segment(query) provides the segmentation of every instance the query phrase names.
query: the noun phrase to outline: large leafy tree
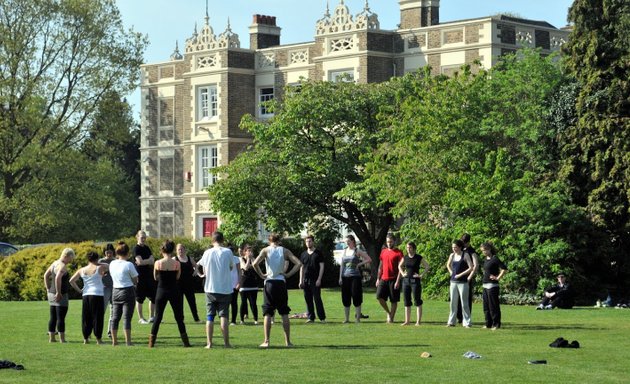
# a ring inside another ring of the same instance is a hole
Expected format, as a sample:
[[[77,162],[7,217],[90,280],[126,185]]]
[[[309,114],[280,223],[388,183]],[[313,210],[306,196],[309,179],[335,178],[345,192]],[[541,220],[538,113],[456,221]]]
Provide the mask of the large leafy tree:
[[[320,82],[308,81],[288,91],[285,98],[274,106],[275,117],[265,122],[256,121],[250,116],[243,119],[241,126],[253,134],[253,145],[228,165],[217,170],[222,177],[210,190],[210,196],[214,209],[220,213],[225,222],[223,229],[232,237],[249,234],[254,236],[258,219],[272,230],[299,233],[306,222],[316,227],[330,228],[330,223],[342,223],[355,233],[374,260],[393,222],[388,203],[377,204],[376,193],[371,184],[365,182],[364,159],[370,157],[379,144],[381,128],[377,116],[382,106],[390,104],[392,92],[389,84],[367,84]]]
[[[389,117],[391,129],[383,132],[391,139],[383,144],[374,162],[369,164],[370,181],[379,188],[381,200],[394,203],[394,215],[406,219],[401,231],[403,238],[418,241],[420,250],[440,272],[450,250],[450,241],[465,232],[472,233],[474,245],[489,240],[495,243],[510,267],[505,288],[514,292],[534,292],[550,282],[546,280],[560,269],[569,268],[581,276],[578,263],[574,263],[583,251],[575,247],[572,235],[583,222],[581,211],[572,205],[567,186],[557,179],[559,159],[555,132],[549,122],[549,104],[563,80],[559,65],[551,58],[543,58],[535,52],[523,51],[517,56],[504,57],[503,62],[491,70],[473,75],[467,67],[454,77],[430,76],[428,71],[406,76],[396,81],[401,83],[397,97],[398,110],[393,110]],[[447,282],[446,273],[435,273],[427,284],[428,292],[446,292],[440,287]]]
[[[58,171],[48,166],[63,164],[63,158],[83,140],[97,107],[105,95],[113,91],[126,94],[135,87],[144,49],[147,43],[145,37],[124,28],[114,0],[0,0],[0,237],[17,238],[23,229],[16,226],[17,221],[16,213],[24,204],[23,199],[31,198],[43,201],[50,197],[47,178]],[[37,226],[36,216],[45,212],[33,211],[34,222]],[[22,192],[27,187],[29,194]],[[68,191],[63,196],[72,196]]]
[[[623,0],[576,0],[569,11],[569,19],[573,24],[573,29],[565,49],[567,70],[577,79],[576,120],[567,120],[567,127],[562,138],[566,174],[572,183],[575,201],[586,208],[591,220],[609,235],[607,241],[596,245],[599,250],[608,249],[612,259],[612,272],[616,274],[617,284],[624,284],[629,270],[628,250],[630,246],[630,2]]]

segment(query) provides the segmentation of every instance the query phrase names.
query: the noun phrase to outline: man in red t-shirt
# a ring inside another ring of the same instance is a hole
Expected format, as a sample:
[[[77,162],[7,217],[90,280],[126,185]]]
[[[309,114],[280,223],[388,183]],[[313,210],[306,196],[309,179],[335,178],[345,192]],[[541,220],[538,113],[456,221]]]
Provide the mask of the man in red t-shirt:
[[[380,260],[377,276],[376,287],[377,288],[376,295],[379,302],[387,314],[387,323],[393,323],[398,303],[400,299],[400,292],[399,271],[398,266],[403,257],[403,253],[399,250],[395,248],[395,240],[393,234],[388,234],[386,238],[386,247],[381,251]],[[388,298],[391,302],[391,311],[388,306],[387,302]]]

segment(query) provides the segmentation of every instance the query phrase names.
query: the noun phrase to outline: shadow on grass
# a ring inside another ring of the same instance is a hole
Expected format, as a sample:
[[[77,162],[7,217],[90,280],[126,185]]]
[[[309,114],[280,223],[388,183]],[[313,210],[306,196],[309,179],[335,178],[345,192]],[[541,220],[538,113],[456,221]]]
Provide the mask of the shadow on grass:
[[[502,324],[505,329],[541,331],[556,330],[605,330],[600,327],[590,326],[586,326],[582,324],[530,324],[508,323],[504,322]]]

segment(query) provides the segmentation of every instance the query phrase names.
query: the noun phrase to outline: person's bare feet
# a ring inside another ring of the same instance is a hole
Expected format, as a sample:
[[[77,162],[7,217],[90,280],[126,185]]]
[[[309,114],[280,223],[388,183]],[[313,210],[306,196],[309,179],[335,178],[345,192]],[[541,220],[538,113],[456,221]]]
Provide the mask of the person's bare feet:
[[[416,322],[415,325],[415,326],[419,326],[422,324],[420,322]]]
[[[286,347],[288,348],[292,348],[294,346],[291,342],[287,342],[289,343],[286,343]]]
[[[97,339],[96,342],[97,345],[102,345],[103,343],[104,342],[100,339]]]
[[[268,348],[269,346],[269,341],[264,341],[263,343],[259,345],[259,348]]]
[[[206,349],[212,349],[212,343],[210,343],[206,345],[205,348]]]
[[[233,348],[231,344],[225,344],[224,347],[229,349],[232,348]]]
[[[89,339],[84,339],[83,342],[83,344],[89,344]]]
[[[405,322],[401,323],[401,326],[406,326],[410,324],[409,322]]]

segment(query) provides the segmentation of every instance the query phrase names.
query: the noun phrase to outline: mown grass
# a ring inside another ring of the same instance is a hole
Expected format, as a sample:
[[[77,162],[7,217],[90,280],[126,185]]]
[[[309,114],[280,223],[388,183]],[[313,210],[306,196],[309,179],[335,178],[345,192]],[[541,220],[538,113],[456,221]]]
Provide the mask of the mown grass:
[[[240,325],[230,327],[233,349],[227,350],[219,346],[212,350],[204,350],[205,333],[203,324],[187,323],[193,348],[183,348],[170,309],[166,313],[155,350],[145,347],[150,326],[133,323],[134,347],[89,344],[83,346],[80,328],[81,301],[71,301],[67,322],[67,344],[48,344],[46,332],[49,305],[45,302],[0,302],[0,358],[25,365],[25,371],[0,370],[0,382],[5,383],[212,383],[216,382],[233,383],[399,383],[403,382],[530,383],[568,382],[573,383],[626,383],[630,381],[629,357],[630,310],[579,308],[571,310],[536,311],[530,306],[502,306],[504,327],[497,331],[481,329],[482,311],[480,302],[473,306],[473,329],[444,327],[448,312],[448,302],[425,301],[422,327],[401,327],[402,311],[397,312],[396,324],[384,324],[385,317],[371,291],[365,294],[364,312],[371,316],[358,325],[341,323],[343,311],[338,290],[328,290],[323,294],[329,323],[305,324],[303,319],[291,319],[292,339],[296,348],[284,349],[280,321],[273,325],[270,350],[261,350],[257,347],[262,340],[262,326]],[[581,349],[554,349],[547,345],[558,337],[580,341]],[[294,312],[305,311],[301,291],[290,291],[290,304]],[[467,351],[474,351],[483,357],[472,361],[461,356]],[[546,359],[547,365],[528,365],[530,359]],[[215,329],[215,344],[221,345],[220,331]],[[200,294],[196,297],[200,308],[204,308],[204,297]],[[424,350],[434,355],[427,360],[419,357]],[[186,306],[186,318],[191,317]]]

